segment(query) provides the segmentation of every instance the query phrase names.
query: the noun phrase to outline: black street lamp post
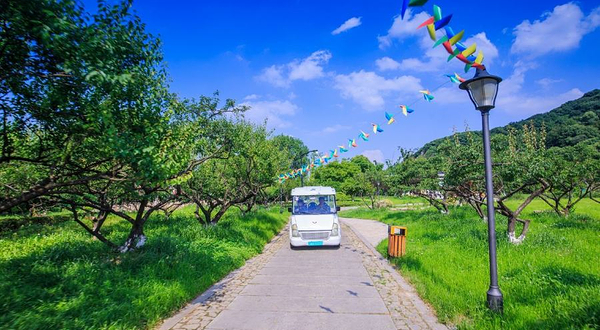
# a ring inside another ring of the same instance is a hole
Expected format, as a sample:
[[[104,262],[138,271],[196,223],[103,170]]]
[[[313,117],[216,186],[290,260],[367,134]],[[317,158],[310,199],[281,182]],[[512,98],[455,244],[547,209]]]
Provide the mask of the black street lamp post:
[[[491,75],[484,69],[477,68],[474,78],[461,83],[459,88],[468,92],[470,98],[476,109],[480,111],[482,116],[483,150],[484,156],[486,187],[488,222],[488,235],[490,266],[490,284],[487,294],[487,303],[489,308],[494,311],[502,312],[503,308],[503,295],[499,288],[498,283],[496,248],[495,219],[493,182],[490,140],[489,123],[489,111],[495,107],[495,102],[498,90],[498,85],[503,80],[499,77]]]

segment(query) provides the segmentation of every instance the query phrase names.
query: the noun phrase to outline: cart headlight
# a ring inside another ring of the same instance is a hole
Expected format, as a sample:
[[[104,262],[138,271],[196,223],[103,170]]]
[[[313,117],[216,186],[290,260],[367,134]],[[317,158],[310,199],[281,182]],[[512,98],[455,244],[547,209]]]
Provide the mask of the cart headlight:
[[[331,235],[332,236],[338,236],[339,234],[339,225],[336,223],[334,223],[332,228]]]
[[[292,228],[292,237],[299,237],[298,228],[296,224],[293,224],[291,228]]]

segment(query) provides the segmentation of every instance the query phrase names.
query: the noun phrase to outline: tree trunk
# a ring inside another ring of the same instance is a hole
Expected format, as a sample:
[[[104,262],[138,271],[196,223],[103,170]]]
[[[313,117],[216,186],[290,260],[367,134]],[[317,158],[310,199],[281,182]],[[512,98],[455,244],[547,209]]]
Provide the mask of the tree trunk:
[[[430,205],[434,207],[439,211],[444,214],[449,214],[449,210],[447,202],[443,200],[441,201],[437,199],[433,196],[431,194],[418,192],[414,192],[414,194],[427,200]]]
[[[525,220],[517,218],[513,216],[509,216],[508,223],[508,228],[507,232],[508,234],[509,242],[515,244],[521,244],[524,240],[527,234],[529,228],[530,220]],[[516,237],[516,226],[517,222],[523,223],[523,227],[518,237]]]
[[[484,222],[487,222],[487,217],[484,213],[482,209],[481,204],[473,200],[469,199],[468,201],[467,199],[468,204],[475,210],[480,218],[484,220]]]
[[[219,221],[229,208],[232,205],[228,204],[226,204],[220,207],[222,208],[218,211],[210,222],[210,224],[215,224]]]
[[[147,238],[144,234],[143,230],[143,226],[144,222],[140,221],[136,221],[133,225],[131,229],[127,239],[123,245],[119,248],[119,252],[124,253],[128,252],[135,249],[142,247],[146,242]]]
[[[519,216],[524,209],[536,198],[542,194],[548,187],[543,181],[542,186],[537,190],[533,192],[518,206],[514,212],[503,202],[520,189],[508,194],[502,198],[498,200],[498,206],[497,211],[508,218],[508,228],[507,232],[510,243],[519,244],[523,242],[528,231],[531,220],[524,219],[520,219]],[[523,227],[518,237],[515,234],[517,222],[523,223]]]
[[[100,229],[102,225],[102,224],[93,226],[98,230],[94,230],[88,226],[82,221],[79,218],[76,207],[75,205],[71,205],[70,207],[71,213],[72,211],[74,221],[84,228],[85,230],[95,238],[112,248],[112,249],[117,250],[118,246],[109,240],[100,233]],[[103,220],[102,223],[104,222]]]
[[[197,220],[200,221],[201,219],[200,212],[199,214],[200,209],[198,204],[196,204],[196,208],[195,209],[194,214]]]
[[[104,211],[99,211],[98,215],[92,219],[93,227],[94,228],[92,228],[94,232],[99,232],[104,223],[108,216],[108,213]]]

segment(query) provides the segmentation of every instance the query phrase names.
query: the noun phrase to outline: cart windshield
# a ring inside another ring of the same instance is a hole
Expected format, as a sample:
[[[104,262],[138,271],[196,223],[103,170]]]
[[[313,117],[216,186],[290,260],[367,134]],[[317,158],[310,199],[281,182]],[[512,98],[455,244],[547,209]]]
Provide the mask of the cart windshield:
[[[293,196],[293,214],[331,214],[336,213],[335,195],[307,195],[303,196]]]

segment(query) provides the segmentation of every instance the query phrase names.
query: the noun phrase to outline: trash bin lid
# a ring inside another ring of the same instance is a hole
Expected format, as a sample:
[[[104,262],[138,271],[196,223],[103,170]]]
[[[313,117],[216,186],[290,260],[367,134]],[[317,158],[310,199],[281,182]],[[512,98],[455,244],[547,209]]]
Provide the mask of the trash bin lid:
[[[401,226],[394,226],[390,225],[389,227],[388,225],[388,234],[391,235],[399,235],[406,236],[407,232],[407,227]]]

